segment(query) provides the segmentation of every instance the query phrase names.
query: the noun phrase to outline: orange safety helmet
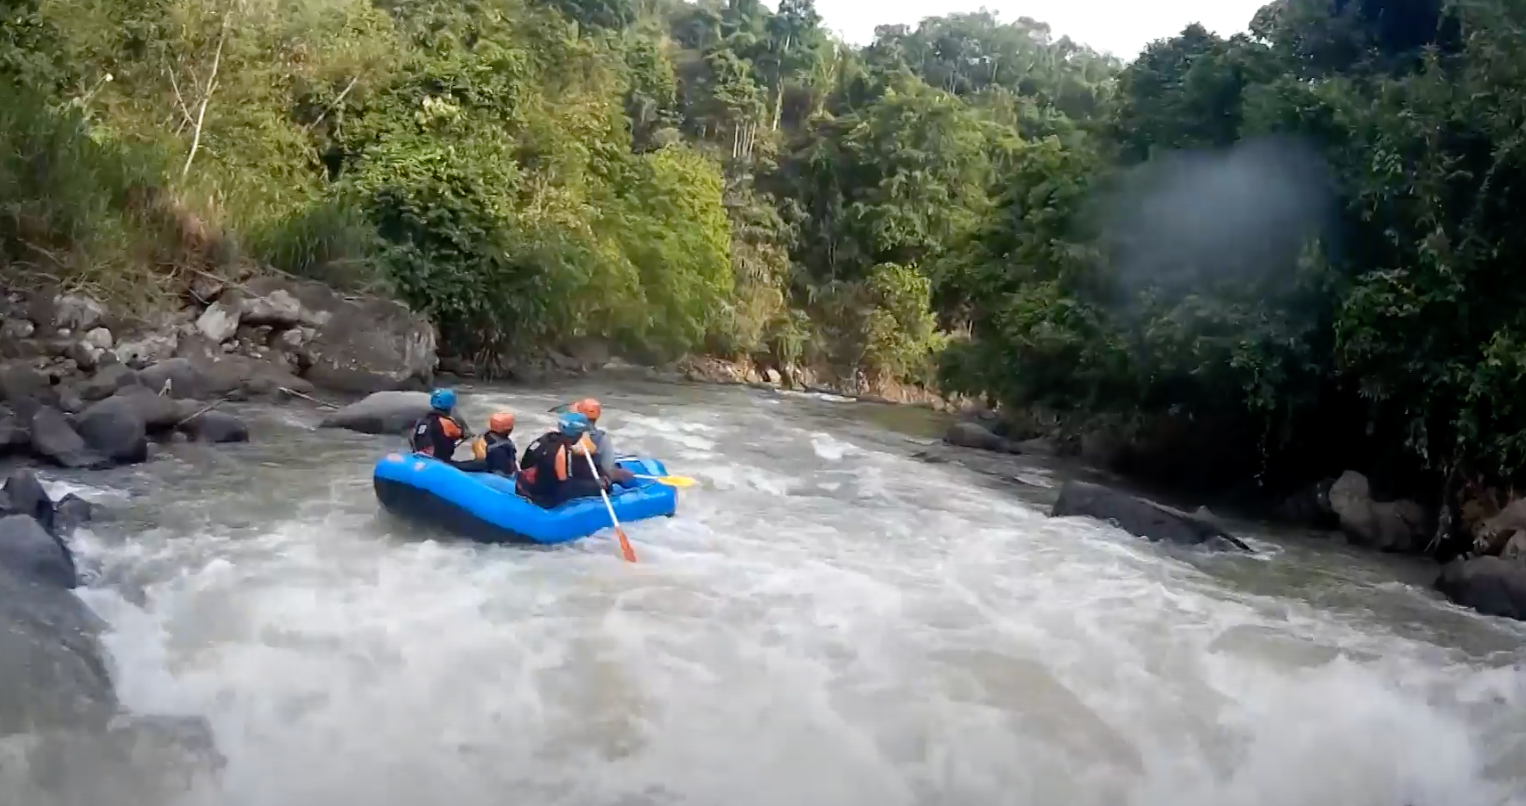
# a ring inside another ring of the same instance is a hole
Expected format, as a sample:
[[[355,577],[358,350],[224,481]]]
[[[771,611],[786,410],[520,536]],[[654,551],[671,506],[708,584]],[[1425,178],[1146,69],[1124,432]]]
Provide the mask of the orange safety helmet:
[[[496,433],[511,433],[515,425],[515,415],[511,412],[501,411],[492,414],[489,420],[489,430]]]
[[[591,398],[585,398],[574,403],[571,407],[571,411],[583,414],[592,423],[596,423],[602,412],[602,406],[598,400]]]

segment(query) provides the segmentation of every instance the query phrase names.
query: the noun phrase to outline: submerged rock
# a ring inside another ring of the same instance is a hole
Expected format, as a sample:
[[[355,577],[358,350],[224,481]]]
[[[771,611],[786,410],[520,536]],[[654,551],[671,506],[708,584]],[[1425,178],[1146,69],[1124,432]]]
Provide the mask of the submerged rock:
[[[1486,615],[1526,620],[1526,564],[1493,556],[1485,556],[1465,560],[1457,559],[1444,566],[1434,584],[1435,588],[1453,602],[1473,609]]]
[[[996,434],[984,426],[974,422],[962,421],[951,425],[944,437],[946,443],[953,445],[1001,453],[1015,453],[1014,446],[1006,439]]]
[[[387,391],[373,393],[362,400],[344,407],[326,416],[321,423],[322,428],[341,428],[371,434],[397,434],[405,431],[430,410],[429,393],[408,391]]]
[[[248,427],[241,419],[233,415],[216,411],[208,411],[195,416],[178,428],[196,441],[219,443],[248,442],[249,437]]]
[[[1107,487],[1080,481],[1070,481],[1065,483],[1050,513],[1051,517],[1084,516],[1110,523],[1130,533],[1154,542],[1163,540],[1182,545],[1207,545],[1214,548],[1232,548],[1249,551],[1249,546],[1217,525],[1178,511]]]

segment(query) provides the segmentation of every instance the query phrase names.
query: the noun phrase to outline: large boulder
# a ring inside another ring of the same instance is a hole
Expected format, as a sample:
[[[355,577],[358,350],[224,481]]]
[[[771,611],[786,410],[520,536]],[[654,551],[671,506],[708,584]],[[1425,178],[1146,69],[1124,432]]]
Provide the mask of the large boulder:
[[[0,680],[5,680],[6,696],[0,698],[0,735],[40,733],[51,728],[79,729],[91,725],[103,729],[120,709],[97,638],[104,625],[72,591],[53,580],[32,579],[0,564]]]
[[[131,409],[143,423],[149,434],[173,429],[202,406],[194,401],[178,400],[167,395],[159,395],[142,385],[130,385],[121,389],[111,397],[92,405],[81,416],[81,421],[93,411],[109,403],[113,407]]]
[[[323,308],[322,297],[315,293],[306,294],[315,304],[305,311],[303,302],[293,291],[297,282],[274,277],[263,277],[252,280],[246,287],[246,292],[241,301],[240,318],[244,324],[257,326],[266,325],[277,327],[288,327],[300,324],[304,319],[304,312],[310,318]]]
[[[1466,559],[1456,559],[1444,566],[1435,583],[1435,588],[1456,604],[1472,608],[1486,615],[1526,620],[1526,564],[1493,556]]]
[[[996,434],[981,424],[968,421],[960,421],[951,425],[943,438],[946,443],[953,445],[1003,453],[1017,452],[1008,440]]]
[[[1110,523],[1134,535],[1154,542],[1163,540],[1182,545],[1204,545],[1214,548],[1233,548],[1249,551],[1249,546],[1217,525],[1174,509],[1109,488],[1085,482],[1071,481],[1065,483],[1050,513],[1051,517],[1087,517]]]
[[[91,520],[94,511],[89,503],[70,493],[56,503],[51,500],[40,481],[32,471],[21,468],[11,473],[0,492],[0,515],[23,515],[33,518],[51,535],[56,539],[67,554],[67,548],[63,541],[79,526]],[[69,562],[72,569],[72,557],[68,557]]]
[[[424,387],[432,380],[436,361],[437,333],[428,319],[396,301],[367,296],[344,297],[323,284],[267,276],[250,281],[245,288],[241,313],[245,325],[267,325],[280,330],[304,325],[314,331],[304,346],[305,377],[319,387],[361,393]]]
[[[207,397],[212,390],[213,383],[209,366],[185,357],[173,357],[153,363],[137,372],[137,378],[140,384],[154,392],[180,399],[195,399]]]
[[[93,404],[78,417],[76,423],[77,431],[91,449],[119,463],[141,463],[148,459],[147,425],[142,413],[149,398],[157,398],[145,389],[143,395],[133,396],[117,394]]]
[[[22,469],[14,472],[7,478],[3,488],[4,499],[3,514],[22,514],[35,518],[47,528],[51,523],[54,511],[53,502],[35,474],[28,470]]]
[[[78,585],[74,563],[66,547],[52,536],[34,517],[22,514],[11,514],[0,517],[0,567],[22,579],[69,589]]]
[[[395,434],[405,432],[418,420],[430,411],[429,394],[424,392],[400,391],[386,391],[374,393],[359,401],[344,407],[326,416],[321,423],[322,428],[341,428],[371,434]]]
[[[249,438],[248,427],[241,419],[233,415],[216,411],[206,411],[195,416],[181,425],[179,429],[196,441],[215,443],[247,442]]]
[[[34,455],[53,464],[67,468],[88,468],[97,469],[111,466],[111,461],[102,455],[90,449],[61,412],[49,406],[40,406],[33,414],[30,421],[31,447]]]
[[[1424,508],[1415,502],[1404,500],[1382,502],[1374,500],[1368,480],[1362,474],[1348,470],[1331,486],[1327,496],[1331,509],[1339,520],[1341,529],[1354,544],[1391,552],[1413,552],[1423,547],[1427,541],[1427,514]]]
[[[123,364],[110,364],[100,369],[93,375],[76,387],[77,392],[84,401],[92,402],[109,397],[124,387],[141,385],[138,372]]]

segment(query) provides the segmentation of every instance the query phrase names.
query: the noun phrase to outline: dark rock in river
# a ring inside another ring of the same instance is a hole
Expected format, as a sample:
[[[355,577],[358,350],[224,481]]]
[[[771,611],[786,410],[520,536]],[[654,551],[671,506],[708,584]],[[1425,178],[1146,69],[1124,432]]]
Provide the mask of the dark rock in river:
[[[103,730],[119,708],[97,640],[102,624],[70,590],[78,584],[73,557],[60,536],[88,517],[88,505],[70,496],[55,507],[32,472],[21,470],[8,477],[3,494],[5,514],[0,519],[0,681],[0,735],[27,734],[39,735],[54,730]]]
[[[976,422],[962,421],[951,425],[943,438],[946,443],[954,445],[1001,453],[1016,453],[1012,443]]]
[[[1486,615],[1526,620],[1526,564],[1493,556],[1485,556],[1465,560],[1457,559],[1444,566],[1435,583],[1435,588],[1453,602],[1476,610]]]
[[[13,514],[0,517],[0,567],[22,580],[56,586],[62,589],[71,589],[78,584],[74,563],[67,548],[44,529],[42,524],[29,515]]]
[[[76,420],[77,431],[91,449],[119,463],[141,463],[148,459],[147,427],[137,402],[124,395],[114,395],[91,405]]]
[[[1185,545],[1208,545],[1215,548],[1234,548],[1249,551],[1247,544],[1215,525],[1182,512],[1106,487],[1081,481],[1070,481],[1065,483],[1050,513],[1051,517],[1084,516],[1111,523],[1127,532],[1152,541],[1165,541]]]
[[[0,734],[31,733],[54,727],[104,726],[117,710],[117,703],[97,639],[102,622],[67,588],[52,581],[30,580],[0,565],[0,679],[6,682],[0,693]]]
[[[217,443],[248,442],[249,432],[246,424],[236,416],[218,411],[207,411],[196,416],[180,426],[180,430],[195,440],[204,442]]]
[[[82,437],[76,432],[62,413],[48,406],[40,406],[31,418],[30,430],[33,455],[64,468],[88,468],[97,469],[111,466],[111,460],[89,448]]]
[[[97,407],[109,406],[132,410],[142,421],[147,431],[151,433],[171,430],[202,407],[198,402],[178,400],[166,395],[159,395],[145,386],[126,386],[111,397],[97,403],[85,412],[86,416]]]
[[[53,519],[50,530],[56,538],[62,540],[68,537],[80,526],[92,520],[94,513],[93,505],[71,493],[64,496],[54,507]]]
[[[371,434],[398,434],[407,430],[430,410],[429,393],[406,391],[388,391],[374,393],[359,401],[344,407],[326,416],[320,426],[327,428],[341,428]]]
[[[3,514],[22,514],[35,518],[46,527],[50,525],[54,510],[53,503],[35,474],[28,470],[17,470],[8,477],[3,488],[5,502]]]

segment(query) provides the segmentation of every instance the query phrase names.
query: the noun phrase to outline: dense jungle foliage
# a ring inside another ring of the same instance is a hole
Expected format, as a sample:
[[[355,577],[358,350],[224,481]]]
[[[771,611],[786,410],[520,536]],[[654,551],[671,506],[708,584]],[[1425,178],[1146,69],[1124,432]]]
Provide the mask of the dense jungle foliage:
[[[334,284],[392,292],[434,317],[448,351],[490,366],[582,334],[601,336],[650,361],[696,352],[807,364],[872,385],[888,379],[933,384],[1020,411],[1151,426],[1199,449],[1173,470],[1204,483],[1253,478],[1288,484],[1359,461],[1439,477],[1455,470],[1513,480],[1526,460],[1526,413],[1509,402],[1526,366],[1526,316],[1508,267],[1521,265],[1526,229],[1511,223],[1526,201],[1526,6],[1501,0],[1276,0],[1227,41],[1193,25],[1124,66],[1025,18],[1006,24],[985,13],[930,17],[917,26],[881,26],[872,45],[850,48],[827,34],[810,0],[782,0],[774,11],[752,0],[59,0],[0,0],[0,256],[13,272],[53,276],[124,300],[149,295],[183,273],[254,261]]]

